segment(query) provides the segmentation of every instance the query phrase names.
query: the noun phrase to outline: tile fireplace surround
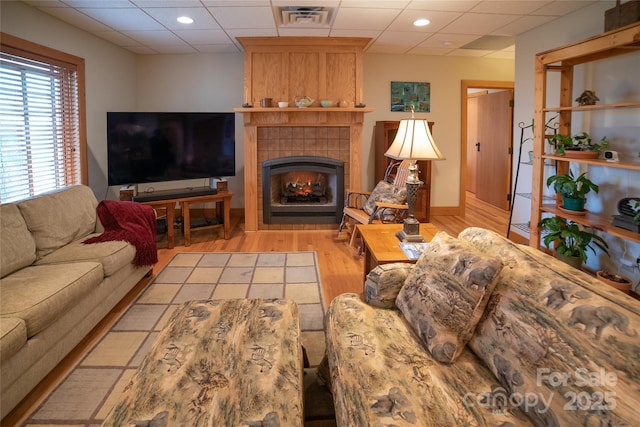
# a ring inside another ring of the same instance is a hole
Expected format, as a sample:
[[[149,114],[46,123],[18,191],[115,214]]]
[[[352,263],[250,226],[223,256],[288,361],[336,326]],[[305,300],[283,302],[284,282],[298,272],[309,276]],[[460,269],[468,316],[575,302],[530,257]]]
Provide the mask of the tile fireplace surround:
[[[233,111],[243,113],[244,122],[245,168],[245,231],[296,229],[336,229],[338,224],[264,224],[262,205],[262,161],[288,156],[320,156],[344,161],[344,189],[360,188],[362,177],[362,130],[364,114],[374,110],[363,108],[308,108],[304,109],[292,108],[281,109],[275,108],[237,108]]]
[[[261,170],[263,161],[295,156],[323,157],[345,162],[345,166],[349,164],[349,158],[350,140],[348,127],[310,127],[284,127],[258,128],[258,163]],[[263,213],[264,186],[262,172],[258,176],[258,230],[282,229],[283,225],[288,229],[295,229],[294,225],[308,230],[311,225],[316,229],[332,229],[336,227],[336,223],[320,224],[306,224],[302,221],[293,221],[299,224],[264,224]],[[344,176],[344,182],[349,182],[349,170],[345,167]],[[266,196],[270,198],[270,194]]]

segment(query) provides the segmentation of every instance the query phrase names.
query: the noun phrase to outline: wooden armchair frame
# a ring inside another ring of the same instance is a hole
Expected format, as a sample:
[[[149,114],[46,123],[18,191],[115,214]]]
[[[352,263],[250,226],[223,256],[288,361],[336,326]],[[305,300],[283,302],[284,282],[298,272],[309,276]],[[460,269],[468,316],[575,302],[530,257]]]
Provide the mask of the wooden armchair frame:
[[[350,241],[350,245],[353,246],[358,234],[356,224],[385,223],[401,223],[408,214],[408,204],[398,204],[376,201],[376,206],[372,213],[368,214],[364,209],[364,207],[372,193],[372,191],[347,190],[342,219],[338,229],[338,236],[348,222],[352,224]],[[398,187],[404,188],[409,171],[410,160],[402,161],[391,161],[388,166],[385,172],[384,180]],[[383,221],[384,213],[393,210],[392,219]]]

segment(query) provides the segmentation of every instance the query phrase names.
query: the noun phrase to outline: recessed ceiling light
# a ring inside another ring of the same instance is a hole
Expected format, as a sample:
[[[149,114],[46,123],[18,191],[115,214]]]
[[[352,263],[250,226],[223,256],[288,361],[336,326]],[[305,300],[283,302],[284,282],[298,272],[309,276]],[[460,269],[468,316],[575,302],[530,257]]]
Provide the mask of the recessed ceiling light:
[[[430,20],[429,20],[425,18],[420,18],[413,22],[413,25],[419,27],[421,27],[426,26],[430,24]]]
[[[177,20],[178,22],[184,24],[192,24],[194,21],[195,20],[190,17],[186,16],[181,16],[177,18]]]

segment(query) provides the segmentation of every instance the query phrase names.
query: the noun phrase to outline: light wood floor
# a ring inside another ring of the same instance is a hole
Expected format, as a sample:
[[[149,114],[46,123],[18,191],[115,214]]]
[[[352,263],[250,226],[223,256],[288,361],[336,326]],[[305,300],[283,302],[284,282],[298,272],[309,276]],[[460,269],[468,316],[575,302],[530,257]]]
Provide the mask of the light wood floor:
[[[347,292],[362,293],[363,260],[355,248],[349,246],[349,234],[343,231],[338,237],[336,230],[320,231],[265,231],[245,233],[242,218],[232,217],[232,227],[231,238],[226,240],[221,237],[222,230],[203,230],[192,233],[190,247],[178,246],[172,249],[166,249],[166,241],[160,240],[158,244],[159,263],[154,267],[154,272],[159,271],[173,255],[179,252],[255,252],[317,251],[326,305],[336,296]],[[129,294],[77,347],[17,408],[2,421],[2,427],[19,425],[24,419],[42,400],[100,337],[104,334],[124,311],[132,300],[140,293],[152,278],[152,276],[141,281]],[[477,226],[493,230],[506,236],[509,212],[500,209],[476,199],[472,194],[467,194],[467,211],[465,216],[432,216],[431,221],[436,226],[452,235],[456,235],[466,227]],[[180,244],[181,235],[177,233],[175,243]]]

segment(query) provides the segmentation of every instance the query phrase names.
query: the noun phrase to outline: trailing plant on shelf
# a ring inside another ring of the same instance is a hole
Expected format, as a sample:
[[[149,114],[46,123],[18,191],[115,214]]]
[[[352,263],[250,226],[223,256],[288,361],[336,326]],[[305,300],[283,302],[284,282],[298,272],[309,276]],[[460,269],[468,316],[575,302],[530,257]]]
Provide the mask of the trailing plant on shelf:
[[[554,134],[547,139],[550,144],[554,146],[555,152],[558,155],[564,155],[568,151],[586,151],[593,152],[599,155],[601,152],[609,146],[609,141],[605,136],[599,142],[594,142],[587,132],[582,132],[573,136],[569,136],[558,134]]]
[[[554,248],[556,252],[556,256],[561,255],[564,257],[575,258],[578,269],[582,261],[586,262],[588,258],[588,250],[592,251],[595,255],[595,247],[599,248],[608,255],[608,246],[605,240],[596,234],[589,232],[582,226],[574,222],[558,217],[547,217],[539,221],[538,225],[543,231],[543,243],[547,248],[551,248],[551,243],[555,242]]]
[[[586,172],[581,174],[576,178],[571,170],[567,174],[550,176],[547,180],[547,187],[553,186],[554,190],[561,195],[563,202],[563,208],[568,210],[579,211],[584,211],[584,206],[586,202],[586,196],[591,190],[598,194],[599,186],[595,184],[586,177]]]

